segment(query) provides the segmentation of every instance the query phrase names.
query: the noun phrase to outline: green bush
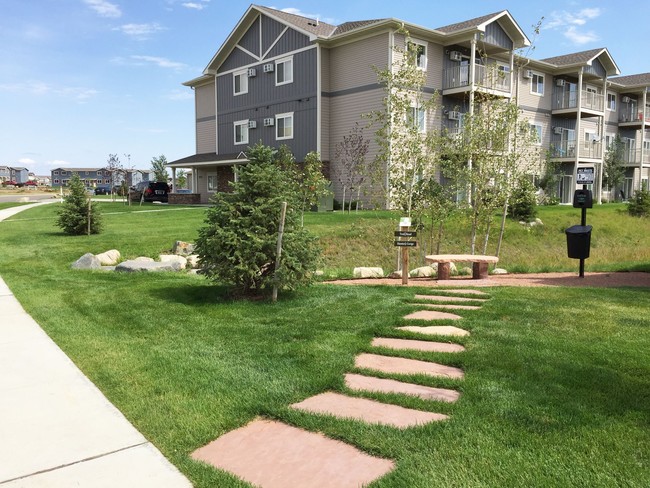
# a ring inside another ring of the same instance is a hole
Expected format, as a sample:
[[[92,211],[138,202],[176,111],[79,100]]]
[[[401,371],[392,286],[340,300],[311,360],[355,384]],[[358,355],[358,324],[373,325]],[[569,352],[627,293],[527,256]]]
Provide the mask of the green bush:
[[[628,203],[627,207],[629,215],[640,217],[650,217],[650,193],[647,189],[643,189],[636,192],[633,198]]]
[[[302,200],[293,173],[282,168],[286,161],[279,160],[283,155],[268,147],[257,145],[247,153],[250,163],[239,167],[238,181],[231,183],[232,192],[218,192],[211,201],[212,206],[207,212],[205,226],[200,229],[196,247],[205,275],[215,283],[231,285],[237,294],[257,294],[275,284],[280,288],[290,289],[311,282],[320,254],[315,244],[315,239],[300,225]],[[283,240],[280,269],[275,273],[276,248],[282,201],[288,203]]]
[[[73,174],[69,184],[69,194],[65,197],[61,208],[58,212],[57,224],[67,235],[99,234],[102,228],[101,214],[94,202],[90,201],[84,185],[77,174]]]
[[[529,222],[535,219],[537,215],[536,189],[528,177],[523,177],[518,180],[517,185],[512,194],[509,210],[510,215],[513,219],[521,221]]]

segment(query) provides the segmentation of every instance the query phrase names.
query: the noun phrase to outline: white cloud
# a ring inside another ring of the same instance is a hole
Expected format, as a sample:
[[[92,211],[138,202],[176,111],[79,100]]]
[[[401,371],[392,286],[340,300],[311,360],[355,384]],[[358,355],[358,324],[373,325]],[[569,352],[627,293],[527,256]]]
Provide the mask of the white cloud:
[[[166,29],[158,23],[131,24],[125,24],[121,26],[114,29],[120,31],[126,35],[138,40],[145,40],[149,38],[154,34],[161,31]]]
[[[36,164],[36,161],[30,158],[22,158],[18,160],[18,163],[28,166],[28,165],[32,165]]]
[[[95,11],[99,15],[102,17],[113,18],[119,18],[122,14],[121,10],[118,5],[109,2],[105,0],[83,0],[83,2]]]
[[[44,164],[49,167],[55,168],[60,167],[72,167],[75,165],[74,164],[64,160],[54,160],[50,161],[46,161]]]
[[[153,56],[141,55],[133,55],[129,58],[135,61],[140,65],[149,64],[153,64],[161,68],[179,70],[185,68],[187,65],[177,62],[172,61],[166,58]]]
[[[190,9],[201,10],[205,8],[207,4],[203,3],[190,2],[187,2],[180,4],[184,7]]]
[[[335,19],[331,18],[324,17],[320,14],[305,13],[297,8],[290,7],[286,8],[278,9],[287,13],[304,17],[311,19],[316,19],[323,22],[330,24],[336,25],[338,23]]]
[[[597,18],[604,12],[599,8],[585,8],[576,12],[560,11],[553,11],[549,16],[548,21],[542,24],[542,29],[561,30],[565,37],[574,44],[579,45],[586,44],[600,39],[593,31],[582,29],[590,21]]]
[[[0,91],[5,91],[19,93],[26,93],[37,96],[43,96],[52,95],[64,98],[73,99],[82,103],[100,93],[96,90],[82,87],[77,87],[55,86],[39,80],[30,80],[23,83],[6,84],[0,85]]]

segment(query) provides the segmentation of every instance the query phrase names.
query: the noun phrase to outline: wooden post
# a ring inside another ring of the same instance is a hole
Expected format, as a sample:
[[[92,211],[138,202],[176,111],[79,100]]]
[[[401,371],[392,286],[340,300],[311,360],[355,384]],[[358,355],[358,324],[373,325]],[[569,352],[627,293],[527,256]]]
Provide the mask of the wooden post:
[[[285,220],[286,216],[287,202],[282,202],[280,221],[278,235],[276,253],[276,259],[274,273],[274,278],[280,266],[280,262],[282,247],[282,239],[283,237]],[[277,301],[278,289],[277,280],[274,284],[272,294],[272,301],[275,302]]]
[[[402,277],[402,285],[408,285],[409,275],[409,251],[408,247],[401,247],[401,255]],[[406,226],[401,226],[399,231],[408,231],[410,227]]]

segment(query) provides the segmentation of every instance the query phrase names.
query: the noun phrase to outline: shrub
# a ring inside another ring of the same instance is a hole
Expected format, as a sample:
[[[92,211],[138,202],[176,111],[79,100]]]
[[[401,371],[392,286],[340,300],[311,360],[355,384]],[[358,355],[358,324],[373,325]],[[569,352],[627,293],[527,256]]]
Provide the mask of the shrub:
[[[537,215],[537,208],[535,188],[529,178],[525,177],[521,177],[518,181],[518,183],[512,194],[510,207],[509,210],[510,214],[513,219],[529,222],[534,220]]]
[[[199,229],[199,236],[196,242],[196,251],[200,258],[204,274],[212,281],[231,285],[238,294],[256,294],[277,284],[279,288],[292,289],[311,281],[320,254],[315,245],[315,239],[300,225],[301,201],[296,182],[291,173],[283,170],[276,151],[268,147],[258,145],[248,151],[249,164],[239,166],[238,181],[231,183],[233,191],[216,193],[210,202],[214,205],[207,211],[204,228]],[[281,211],[281,205],[285,200],[288,204],[284,232],[280,268],[277,275],[274,271],[276,256],[277,237]]]
[[[66,234],[71,235],[96,234],[100,233],[102,227],[101,214],[95,203],[89,201],[89,197],[86,192],[84,185],[77,174],[73,174],[69,184],[69,194],[66,196],[58,213],[57,224]]]
[[[647,189],[643,189],[636,192],[634,196],[628,203],[627,209],[629,214],[633,216],[642,217],[650,217],[650,193]]]

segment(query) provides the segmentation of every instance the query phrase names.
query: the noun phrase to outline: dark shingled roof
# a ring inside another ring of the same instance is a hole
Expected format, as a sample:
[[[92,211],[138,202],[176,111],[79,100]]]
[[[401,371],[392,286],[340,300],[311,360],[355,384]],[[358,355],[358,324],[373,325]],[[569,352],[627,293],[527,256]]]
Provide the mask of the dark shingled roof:
[[[263,6],[255,5],[255,8],[268,14],[279,18],[303,30],[320,37],[328,37],[333,33],[336,28],[336,26],[312,19]]]
[[[599,48],[586,51],[564,55],[543,59],[541,61],[560,67],[563,66],[579,64],[585,63],[589,61],[595,57],[602,52],[606,48]]]
[[[200,153],[166,163],[169,165],[181,165],[185,164],[190,165],[193,163],[208,163],[212,162],[217,163],[224,161],[231,161],[239,159],[239,160],[246,161],[246,157],[241,157],[242,153],[227,154],[223,155],[214,153]]]
[[[611,82],[625,86],[650,85],[650,73],[644,73],[635,75],[621,76],[612,78],[608,78]]]
[[[505,11],[497,12],[479,17],[461,22],[437,28],[436,30],[448,34],[458,31],[462,31],[468,29],[475,28],[494,17],[500,14]]]
[[[375,19],[373,20],[351,21],[340,24],[332,34],[332,35],[336,35],[341,34],[363,27],[370,25],[388,20],[389,19]]]

